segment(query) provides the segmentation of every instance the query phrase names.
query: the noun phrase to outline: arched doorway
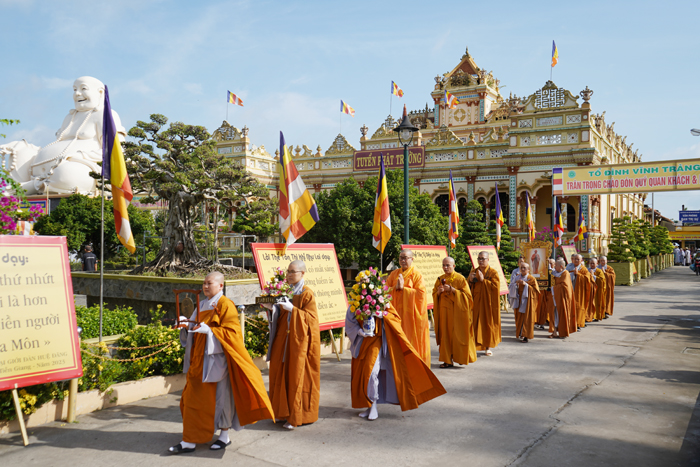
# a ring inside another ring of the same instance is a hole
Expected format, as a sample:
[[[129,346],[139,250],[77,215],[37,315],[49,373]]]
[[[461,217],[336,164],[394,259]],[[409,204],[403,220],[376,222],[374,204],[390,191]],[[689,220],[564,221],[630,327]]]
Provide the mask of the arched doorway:
[[[440,209],[442,215],[444,216],[448,216],[449,214],[449,195],[445,194],[436,197],[434,202]]]
[[[509,201],[509,194],[504,192],[499,192],[499,197],[501,205],[504,221],[507,226],[509,222],[510,211],[509,206],[510,208]],[[493,210],[494,215],[494,219],[495,217],[496,202],[495,201],[495,193],[491,198],[490,202],[491,204],[491,210]]]
[[[462,197],[460,197],[457,203],[458,207],[458,211],[460,219],[464,218],[466,215],[467,205],[468,203],[466,198]]]
[[[567,220],[567,232],[577,232],[578,226],[578,221],[576,211],[572,204],[568,203],[567,206],[567,214],[566,212]]]
[[[480,197],[476,200],[480,203],[481,207],[481,221],[485,223],[486,215],[486,200],[484,197]]]

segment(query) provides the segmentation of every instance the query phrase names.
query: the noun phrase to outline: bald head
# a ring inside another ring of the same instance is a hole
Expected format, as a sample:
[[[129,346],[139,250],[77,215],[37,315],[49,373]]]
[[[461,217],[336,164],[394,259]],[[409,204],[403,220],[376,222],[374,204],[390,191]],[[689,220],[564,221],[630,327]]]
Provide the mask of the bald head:
[[[566,263],[564,259],[560,257],[556,259],[555,265],[554,267],[557,272],[560,272],[565,269],[566,265]]]
[[[520,272],[521,276],[526,276],[530,271],[530,265],[527,263],[523,261],[520,265]]]
[[[447,274],[451,274],[454,272],[455,264],[455,260],[451,257],[447,256],[449,257],[444,258],[442,262],[442,267],[443,271]]]
[[[399,264],[402,270],[405,270],[411,267],[413,263],[414,255],[413,251],[409,249],[404,249],[400,251],[399,260]]]
[[[303,278],[307,270],[304,262],[300,260],[293,260],[289,265],[287,269],[286,278],[287,282],[292,285],[295,285],[300,282]]]
[[[213,298],[216,295],[223,290],[224,283],[225,279],[223,274],[220,272],[212,272],[206,276],[202,288],[205,296],[209,299]]]

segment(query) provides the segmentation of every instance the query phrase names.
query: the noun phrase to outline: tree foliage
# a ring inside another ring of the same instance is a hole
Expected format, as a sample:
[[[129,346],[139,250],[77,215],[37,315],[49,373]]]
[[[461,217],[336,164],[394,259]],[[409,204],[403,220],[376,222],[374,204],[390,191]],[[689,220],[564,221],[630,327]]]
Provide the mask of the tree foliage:
[[[172,123],[166,128],[167,118],[159,114],[152,114],[149,122],[138,121],[128,134],[136,140],[124,143],[127,166],[135,192],[148,193],[142,202],[149,203],[164,201],[168,206],[168,217],[163,230],[163,235],[166,239],[155,259],[144,269],[159,272],[190,272],[195,269],[209,268],[214,265],[201,255],[197,248],[194,235],[193,210],[205,202],[217,207],[213,225],[218,227],[219,215],[246,201],[269,197],[268,189],[249,174],[242,165],[216,152],[214,141],[203,126],[189,125],[179,122]],[[248,218],[255,218],[258,223],[272,224],[274,211],[264,209],[264,204],[250,203]],[[214,228],[216,236],[219,228]]]
[[[521,252],[515,249],[514,242],[507,224],[504,224],[501,228],[501,239],[500,250],[498,250],[498,256],[505,274],[510,274],[517,266]],[[495,209],[492,213],[489,231],[491,235],[492,244],[496,247],[497,243],[496,230]]]
[[[11,125],[20,123],[20,121],[16,119],[6,119],[2,118],[4,119],[0,119],[0,124],[4,126],[6,125],[9,126]],[[4,138],[7,136],[4,134],[0,134],[0,137]]]
[[[637,248],[632,234],[631,219],[628,215],[622,218],[613,218],[612,223],[610,241],[608,245],[608,260],[622,262],[633,262],[635,259],[635,254],[633,254],[632,248]]]
[[[658,225],[651,228],[650,231],[651,242],[650,253],[652,255],[665,254],[669,254],[673,252],[673,246],[667,227],[660,225]]]

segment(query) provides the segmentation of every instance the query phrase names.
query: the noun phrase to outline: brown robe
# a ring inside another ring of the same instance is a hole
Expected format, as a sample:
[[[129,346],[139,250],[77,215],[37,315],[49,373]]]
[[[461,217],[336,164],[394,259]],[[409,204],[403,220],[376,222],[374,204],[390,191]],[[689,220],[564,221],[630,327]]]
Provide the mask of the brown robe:
[[[605,273],[600,269],[596,267],[595,274],[594,298],[592,301],[591,311],[589,315],[590,319],[586,321],[590,321],[594,319],[600,320],[605,318],[607,282]]]
[[[551,285],[545,289],[541,289],[537,309],[537,319],[535,324],[544,326],[549,321],[550,309],[553,308],[553,298],[551,292]],[[553,284],[553,278],[549,269],[547,273],[549,276],[549,283]],[[550,333],[553,328],[553,324],[550,320]]]
[[[288,317],[289,312],[280,307],[280,314],[277,320],[277,328],[270,352],[269,384],[272,406],[277,419],[286,419],[287,423],[295,427],[304,424],[312,423],[318,420],[320,392],[320,335],[317,310],[314,293],[305,285],[301,294],[294,296],[292,300],[293,305],[292,316]]]
[[[353,408],[369,408],[373,402],[367,397],[367,389],[371,374],[382,345],[382,332],[386,333],[387,349],[393,372],[399,404],[403,411],[411,410],[428,401],[446,393],[445,389],[408,340],[401,326],[401,318],[392,306],[384,318],[376,320],[375,337],[364,337],[358,358],[353,358],[351,365],[351,396]],[[381,322],[384,321],[383,331]]]
[[[458,363],[464,365],[476,361],[476,346],[474,338],[474,329],[472,324],[473,302],[472,295],[466,280],[461,274],[454,272],[450,274],[444,274],[437,279],[432,292],[434,306],[436,343],[439,347],[439,361],[449,364]],[[455,292],[444,292],[438,295],[438,288],[442,283],[443,278],[449,286],[455,287]]]
[[[514,310],[515,318],[515,325],[516,337],[522,337],[530,339],[534,339],[534,326],[536,318],[536,313],[540,291],[536,278],[533,277],[532,274],[528,274],[528,277],[526,281],[530,289],[528,295],[526,312],[522,313],[517,310]],[[520,295],[523,293],[524,285],[518,285],[518,292]]]
[[[557,332],[561,338],[569,336],[572,332],[576,332],[576,325],[575,320],[573,288],[570,277],[569,272],[564,270],[559,278],[553,276],[554,283],[553,290],[554,301],[556,305],[556,309],[552,308],[553,312],[550,319],[551,326],[554,326],[555,319],[553,314],[555,311],[558,315],[558,321]]]
[[[392,271],[387,280],[387,284],[391,289],[392,305],[396,310],[401,319],[401,325],[410,342],[426,364],[430,365],[431,358],[430,351],[430,326],[427,309],[427,294],[422,275],[412,266],[405,270],[399,269]],[[400,274],[404,276],[404,287],[401,291],[395,289]]]
[[[484,350],[496,347],[501,341],[501,328],[500,305],[499,292],[500,294],[500,280],[495,269],[488,266],[483,273],[484,277],[483,283],[477,279],[473,282],[470,285],[474,302],[473,311],[473,322],[476,345],[476,350]]]
[[[214,309],[200,312],[199,321],[208,325],[219,342],[226,356],[229,376],[235,404],[235,408],[241,427],[265,419],[274,419],[273,412],[260,371],[254,364],[245,347],[237,311],[234,302],[222,295]],[[186,377],[186,383],[181,396],[180,407],[183,420],[183,440],[192,443],[209,443],[215,431],[216,382],[202,383],[204,355],[207,335],[193,332],[192,346],[190,350],[190,364]]]
[[[593,283],[592,277],[589,271],[582,262],[580,267],[577,271],[577,276],[574,288],[575,313],[576,317],[576,326],[583,329],[586,325],[586,318],[591,301],[592,294],[591,294]]]
[[[614,303],[614,290],[615,286],[616,274],[613,268],[608,265],[605,270],[607,286],[606,293],[606,308],[605,313],[611,316],[613,315]]]

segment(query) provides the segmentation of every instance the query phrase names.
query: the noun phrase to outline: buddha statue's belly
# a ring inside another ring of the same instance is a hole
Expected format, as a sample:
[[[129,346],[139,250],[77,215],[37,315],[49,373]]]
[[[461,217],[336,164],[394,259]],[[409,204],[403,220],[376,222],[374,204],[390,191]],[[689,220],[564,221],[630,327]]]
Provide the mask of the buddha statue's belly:
[[[78,140],[62,140],[49,145],[39,150],[32,164],[32,175],[40,177],[46,175],[56,163],[59,156],[63,153],[63,164],[76,163],[70,159],[81,159],[95,163],[101,160],[101,147],[96,139],[90,140]]]

